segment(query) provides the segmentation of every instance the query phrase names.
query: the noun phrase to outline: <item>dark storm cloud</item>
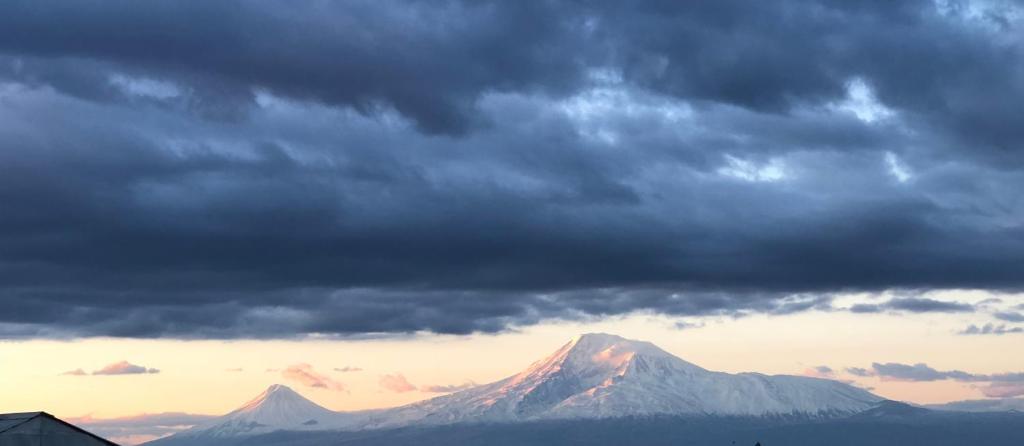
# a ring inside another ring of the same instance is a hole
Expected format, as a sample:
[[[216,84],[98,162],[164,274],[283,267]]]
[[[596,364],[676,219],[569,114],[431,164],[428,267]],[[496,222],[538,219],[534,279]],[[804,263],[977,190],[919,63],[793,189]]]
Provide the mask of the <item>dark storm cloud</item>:
[[[581,319],[643,311],[680,316],[829,311],[835,295],[854,291],[966,289],[1018,292],[1024,255],[1021,154],[1024,88],[1019,8],[1012,3],[854,2],[612,2],[567,0],[535,2],[145,2],[7,3],[0,26],[0,304],[0,338],[93,336],[215,338],[432,332],[452,333],[493,332],[552,319]],[[852,312],[968,312],[968,304],[915,297],[853,306]]]
[[[109,65],[108,69],[178,81],[194,88],[201,99],[221,102],[223,87],[252,104],[251,88],[265,88],[280,94],[348,106],[370,113],[383,102],[415,120],[422,129],[431,132],[462,132],[475,120],[472,108],[477,96],[485,91],[530,89],[559,91],[571,88],[581,75],[584,36],[575,31],[581,18],[561,13],[546,3],[395,2],[388,4],[360,1],[337,4],[314,2],[252,4],[232,1],[215,3],[158,1],[148,4],[125,1],[103,4],[43,5],[29,1],[9,3],[0,24],[0,47],[14,54],[53,59],[78,58]],[[88,97],[109,96],[106,79],[91,69],[78,74],[48,66],[38,72],[22,74],[23,78],[53,85],[72,94]]]

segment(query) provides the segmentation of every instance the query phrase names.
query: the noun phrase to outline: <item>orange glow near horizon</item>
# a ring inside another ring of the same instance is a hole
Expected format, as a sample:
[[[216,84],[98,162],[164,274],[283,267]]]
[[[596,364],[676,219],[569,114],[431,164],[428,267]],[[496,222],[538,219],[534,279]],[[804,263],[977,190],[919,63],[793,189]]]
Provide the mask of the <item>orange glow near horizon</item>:
[[[920,403],[935,403],[983,397],[971,384],[946,381],[917,383],[861,378],[842,373],[845,367],[869,367],[874,362],[926,363],[939,370],[959,369],[979,374],[1024,371],[1024,357],[1004,354],[1019,348],[1019,336],[959,336],[955,332],[978,317],[970,314],[898,315],[856,315],[844,312],[810,313],[796,315],[706,319],[704,327],[679,330],[671,318],[641,315],[583,323],[549,323],[502,334],[462,336],[423,335],[369,340],[197,341],[106,339],[0,342],[0,412],[45,410],[61,417],[111,418],[146,413],[175,412],[223,414],[239,406],[271,384],[283,383],[332,410],[355,410],[396,406],[439,395],[418,390],[402,392],[389,391],[380,386],[380,377],[399,373],[420,390],[429,386],[492,382],[513,374],[555,351],[572,337],[582,332],[607,332],[649,341],[686,360],[712,370],[774,374],[798,374],[824,364],[838,371],[837,379],[851,380],[887,398]],[[159,369],[160,373],[105,376],[74,376],[62,374],[79,368],[88,373],[121,360],[145,367]],[[339,385],[325,388],[308,387],[316,381],[288,379],[280,371],[297,364],[309,364],[307,370]]]

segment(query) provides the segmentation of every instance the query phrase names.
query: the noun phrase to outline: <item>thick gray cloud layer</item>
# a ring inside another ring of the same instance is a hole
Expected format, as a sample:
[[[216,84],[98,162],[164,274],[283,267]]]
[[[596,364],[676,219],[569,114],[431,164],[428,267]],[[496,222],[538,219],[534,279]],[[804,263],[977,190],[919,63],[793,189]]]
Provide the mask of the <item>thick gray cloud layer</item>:
[[[830,294],[846,291],[968,288],[1019,291],[1024,257],[1024,155],[1024,64],[1020,5],[1012,2],[907,1],[647,2],[641,5],[612,1],[468,2],[463,1],[325,2],[8,2],[0,19],[0,301],[0,336],[277,337],[307,334],[499,331],[512,325],[647,310],[680,316],[745,312],[787,313],[827,307]],[[904,313],[971,310],[908,299],[890,303]]]

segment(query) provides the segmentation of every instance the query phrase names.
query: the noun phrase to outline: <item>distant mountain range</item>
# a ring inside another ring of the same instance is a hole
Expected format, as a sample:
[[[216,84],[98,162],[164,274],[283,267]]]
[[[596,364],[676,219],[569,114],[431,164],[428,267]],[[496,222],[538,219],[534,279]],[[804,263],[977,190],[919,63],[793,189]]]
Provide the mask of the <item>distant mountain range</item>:
[[[380,432],[407,432],[411,429],[426,429],[434,433],[464,428],[479,432],[482,426],[530,425],[543,422],[547,426],[591,420],[653,420],[674,418],[703,423],[732,419],[737,423],[824,422],[839,420],[921,419],[934,411],[885,400],[865,390],[836,381],[798,376],[771,376],[754,373],[731,374],[707,370],[672,355],[650,343],[604,334],[585,334],[574,339],[548,357],[503,380],[397,408],[356,412],[333,412],[306,399],[286,386],[275,385],[233,412],[167,438],[149,443],[153,446],[193,446],[223,444],[249,438],[244,444],[303,445],[302,441],[324,441],[323,435],[336,435],[340,438],[379,438]]]

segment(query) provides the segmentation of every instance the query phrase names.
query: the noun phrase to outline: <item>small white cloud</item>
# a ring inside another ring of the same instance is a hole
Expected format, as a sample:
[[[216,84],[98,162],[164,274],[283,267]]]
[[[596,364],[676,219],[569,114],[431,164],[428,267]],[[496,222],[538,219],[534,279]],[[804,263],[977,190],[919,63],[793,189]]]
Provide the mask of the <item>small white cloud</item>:
[[[909,169],[894,152],[885,152],[885,161],[889,173],[901,183],[905,183],[911,179],[912,175]]]
[[[163,100],[170,99],[181,95],[180,89],[172,83],[154,79],[142,78],[135,78],[122,75],[115,75],[110,78],[110,84],[118,88],[123,92],[131,95]]]
[[[873,123],[877,121],[886,119],[892,116],[894,112],[883,104],[877,99],[869,85],[865,83],[862,79],[858,78],[851,81],[847,84],[847,97],[842,101],[833,105],[834,109],[852,114],[862,121],[868,123]]]
[[[752,161],[743,159],[731,155],[725,154],[726,165],[721,167],[717,171],[718,174],[750,182],[774,182],[786,178],[785,164],[781,160],[773,158],[766,163],[758,164]]]

